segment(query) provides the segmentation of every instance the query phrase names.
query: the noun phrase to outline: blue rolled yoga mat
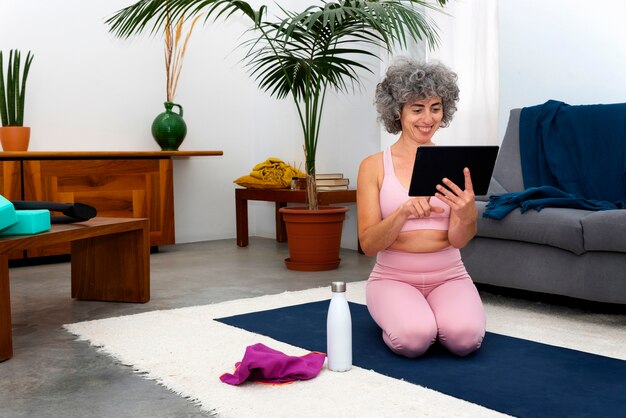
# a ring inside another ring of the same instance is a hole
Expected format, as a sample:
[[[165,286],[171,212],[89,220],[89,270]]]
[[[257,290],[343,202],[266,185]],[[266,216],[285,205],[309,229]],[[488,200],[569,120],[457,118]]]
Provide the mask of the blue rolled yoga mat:
[[[353,328],[353,365],[416,384],[508,414],[520,417],[623,417],[626,398],[626,361],[487,332],[481,350],[462,358],[455,356],[436,343],[422,358],[410,359],[394,354],[382,341],[381,331],[371,318],[365,305],[350,303]],[[326,318],[329,300],[217,319],[223,323],[257,333],[312,351],[326,352]]]
[[[18,221],[17,216],[15,212],[14,205],[7,199],[0,195],[0,229],[8,227],[14,224]]]
[[[0,230],[0,236],[37,234],[38,233],[47,231],[51,229],[50,210],[20,210],[15,211],[17,222],[6,228]]]

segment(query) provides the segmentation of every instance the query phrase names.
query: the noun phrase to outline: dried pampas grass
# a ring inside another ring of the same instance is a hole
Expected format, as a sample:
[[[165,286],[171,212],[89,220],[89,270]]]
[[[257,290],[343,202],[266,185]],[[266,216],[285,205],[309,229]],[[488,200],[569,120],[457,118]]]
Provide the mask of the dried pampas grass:
[[[166,17],[165,36],[165,56],[166,78],[166,98],[168,102],[173,102],[176,92],[177,87],[188,42],[194,27],[198,20],[203,15],[198,15],[192,20],[189,28],[185,31],[184,25],[185,19],[183,14],[176,22],[172,22],[169,10]]]

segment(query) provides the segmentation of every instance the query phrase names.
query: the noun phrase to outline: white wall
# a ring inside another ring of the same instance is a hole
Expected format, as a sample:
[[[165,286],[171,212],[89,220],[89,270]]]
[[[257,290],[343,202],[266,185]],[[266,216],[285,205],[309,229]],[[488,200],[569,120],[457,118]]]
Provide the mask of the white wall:
[[[35,55],[29,78],[24,124],[32,126],[31,150],[158,150],[150,134],[150,126],[155,116],[163,111],[165,80],[162,39],[146,36],[121,41],[110,34],[104,20],[118,10],[130,4],[132,0],[83,1],[79,0],[0,0],[0,47],[4,51],[14,48],[33,51]],[[240,63],[241,51],[236,48],[247,25],[243,18],[196,28],[189,45],[176,99],[184,108],[189,133],[180,150],[219,149],[224,151],[223,157],[181,159],[175,162],[176,240],[181,243],[235,237],[234,200],[234,179],[249,172],[254,165],[270,156],[297,163],[302,161],[301,136],[293,104],[287,100],[279,102],[259,91]],[[536,104],[552,98],[575,104],[623,102],[626,94],[626,55],[622,44],[626,36],[626,1],[606,0],[596,3],[580,0],[505,0],[499,2],[500,30],[500,80],[499,131],[502,138],[510,108]],[[354,94],[329,98],[318,153],[318,171],[342,171],[355,183],[359,163],[363,157],[381,149],[381,134],[372,102],[374,88],[381,72],[367,77],[363,90]],[[274,233],[273,203],[250,202],[250,234],[271,237]],[[351,209],[344,230],[343,247],[356,248],[356,213]],[[288,7],[301,4],[300,0],[285,0],[278,2]]]
[[[551,98],[571,104],[616,103],[626,102],[626,52],[624,44],[626,37],[626,0],[604,0],[596,2],[581,0],[504,0],[499,2],[500,22],[500,110],[499,115],[500,140],[504,133],[510,109],[544,103]]]
[[[132,4],[132,0],[85,1],[81,0],[0,0],[0,47],[4,52],[15,47],[35,54],[29,77],[25,111],[25,125],[32,127],[30,150],[159,150],[149,131],[153,119],[164,110],[165,92],[165,76],[162,38],[146,36],[121,41],[109,33],[104,21],[118,10]],[[174,164],[175,190],[176,239],[180,243],[235,237],[234,198],[234,179],[249,172],[255,164],[271,156],[303,164],[302,137],[293,104],[287,100],[277,101],[260,92],[241,64],[242,50],[237,49],[248,22],[240,18],[195,29],[189,44],[175,101],[183,106],[188,133],[181,150],[224,150],[223,157],[201,157],[176,160]],[[352,96],[330,97],[318,150],[318,171],[344,172],[355,185],[359,161],[365,156],[378,150],[379,140],[372,100],[372,86],[379,77],[375,73],[362,91]],[[274,237],[273,203],[250,202],[250,235]],[[356,248],[356,213],[351,209],[344,230],[343,247]],[[287,7],[302,5],[296,0],[281,1]]]

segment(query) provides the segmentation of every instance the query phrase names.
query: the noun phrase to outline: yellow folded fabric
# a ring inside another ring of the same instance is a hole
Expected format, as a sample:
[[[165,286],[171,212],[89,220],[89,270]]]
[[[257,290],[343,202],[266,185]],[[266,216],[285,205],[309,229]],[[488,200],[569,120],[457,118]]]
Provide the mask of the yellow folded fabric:
[[[289,187],[292,177],[304,177],[305,173],[275,157],[270,157],[264,161],[255,165],[249,175],[243,176],[233,182],[243,187],[260,188],[284,188]]]

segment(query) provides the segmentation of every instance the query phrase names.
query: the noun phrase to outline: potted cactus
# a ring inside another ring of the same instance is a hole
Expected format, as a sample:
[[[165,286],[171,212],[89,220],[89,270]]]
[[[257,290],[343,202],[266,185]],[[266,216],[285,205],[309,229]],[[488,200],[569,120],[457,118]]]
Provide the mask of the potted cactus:
[[[23,70],[21,67],[21,55],[19,50],[10,50],[5,79],[4,60],[2,51],[0,51],[0,119],[2,123],[2,127],[0,127],[0,138],[2,145],[4,151],[27,151],[30,137],[30,127],[23,127],[26,83],[33,56],[29,50],[25,60]]]

